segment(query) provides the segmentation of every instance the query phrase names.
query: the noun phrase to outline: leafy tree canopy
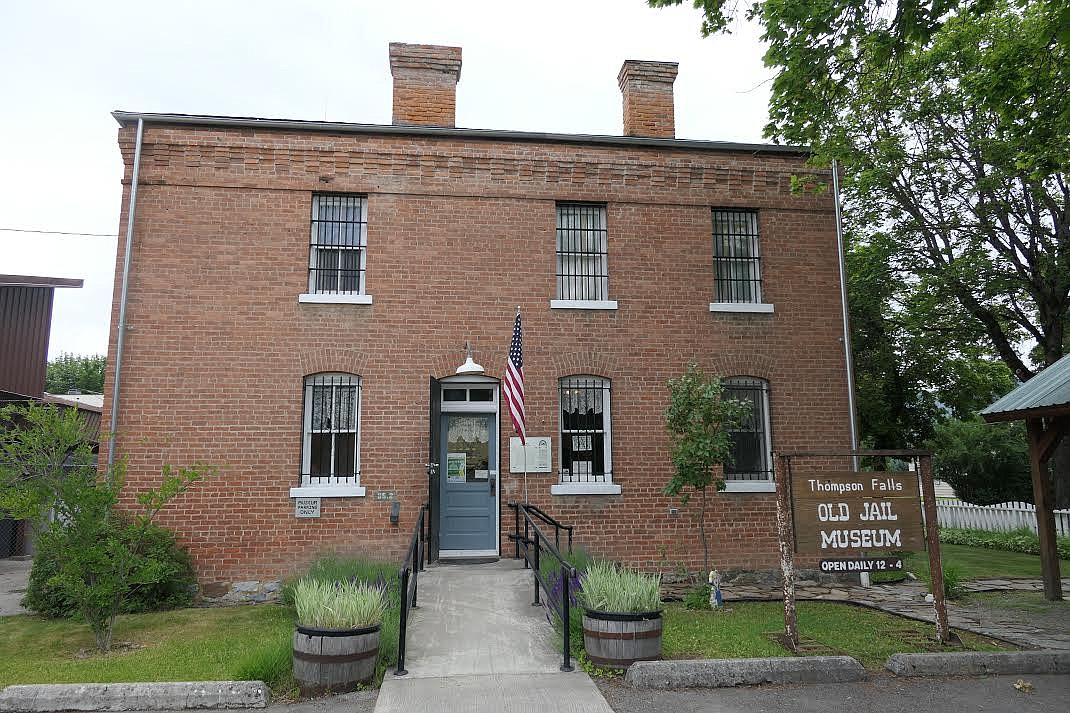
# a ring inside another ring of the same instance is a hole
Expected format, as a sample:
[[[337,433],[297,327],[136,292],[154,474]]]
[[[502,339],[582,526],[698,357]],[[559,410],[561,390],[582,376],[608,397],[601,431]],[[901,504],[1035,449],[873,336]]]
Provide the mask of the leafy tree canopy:
[[[105,355],[75,355],[71,353],[64,353],[47,364],[45,392],[55,394],[65,394],[74,389],[89,393],[102,393],[106,360]]]

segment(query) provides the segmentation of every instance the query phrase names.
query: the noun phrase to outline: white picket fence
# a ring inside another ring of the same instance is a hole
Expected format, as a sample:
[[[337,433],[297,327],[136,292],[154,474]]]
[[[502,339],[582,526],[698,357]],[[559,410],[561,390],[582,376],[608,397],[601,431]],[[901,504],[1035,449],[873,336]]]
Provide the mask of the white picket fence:
[[[987,506],[980,506],[963,502],[957,499],[937,499],[938,523],[944,527],[978,529],[990,531],[1010,531],[1025,527],[1037,532],[1036,514],[1034,505],[1023,502],[1010,502]],[[1055,528],[1058,536],[1070,536],[1070,510],[1055,510]]]

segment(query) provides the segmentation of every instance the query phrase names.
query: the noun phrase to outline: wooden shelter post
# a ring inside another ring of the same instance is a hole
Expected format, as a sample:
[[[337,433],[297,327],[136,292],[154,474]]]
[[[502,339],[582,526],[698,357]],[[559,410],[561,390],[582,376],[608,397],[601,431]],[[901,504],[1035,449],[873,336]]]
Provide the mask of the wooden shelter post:
[[[1052,601],[1062,600],[1062,592],[1060,566],[1057,548],[1053,501],[1052,484],[1048,474],[1047,462],[1060,438],[1063,424],[1052,423],[1045,429],[1041,418],[1027,418],[1026,423],[1029,440],[1030,461],[1034,499],[1037,521],[1043,586],[1045,598]]]

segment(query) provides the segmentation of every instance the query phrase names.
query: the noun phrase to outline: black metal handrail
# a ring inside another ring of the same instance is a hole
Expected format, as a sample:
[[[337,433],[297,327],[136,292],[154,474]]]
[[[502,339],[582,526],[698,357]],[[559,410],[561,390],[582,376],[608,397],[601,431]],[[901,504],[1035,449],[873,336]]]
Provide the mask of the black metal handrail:
[[[526,502],[524,506],[528,513],[554,528],[554,543],[559,551],[561,547],[560,536],[562,530],[567,531],[567,544],[568,552],[572,554],[574,526],[561,523],[537,506]],[[514,532],[519,535],[520,527],[520,502],[507,502],[507,506],[514,510]],[[519,540],[509,537],[515,541],[515,558],[520,559]],[[525,537],[529,535],[525,522]],[[525,569],[528,563],[525,562]]]
[[[408,673],[405,667],[407,625],[410,608],[417,608],[418,573],[425,570],[425,553],[427,538],[425,532],[425,523],[428,507],[425,502],[420,509],[406,556],[399,571],[399,587],[400,601],[398,658],[395,676],[402,676]]]
[[[517,518],[514,533],[508,536],[516,543],[518,553],[522,550],[526,566],[530,566],[533,574],[534,594],[533,605],[541,605],[540,596],[540,588],[546,592],[546,606],[558,616],[562,626],[563,644],[563,662],[559,670],[566,671],[573,671],[570,652],[570,591],[571,581],[577,574],[577,570],[565,560],[556,545],[549,540],[535,522],[534,518],[551,521],[562,529],[567,529],[569,533],[569,544],[571,552],[571,526],[561,525],[533,505],[519,503],[509,503],[516,510]],[[540,553],[544,550],[550,554],[560,567],[560,574],[562,583],[560,600],[555,600],[553,589],[543,576],[540,565]],[[524,525],[524,535],[519,532],[519,523],[522,518]]]

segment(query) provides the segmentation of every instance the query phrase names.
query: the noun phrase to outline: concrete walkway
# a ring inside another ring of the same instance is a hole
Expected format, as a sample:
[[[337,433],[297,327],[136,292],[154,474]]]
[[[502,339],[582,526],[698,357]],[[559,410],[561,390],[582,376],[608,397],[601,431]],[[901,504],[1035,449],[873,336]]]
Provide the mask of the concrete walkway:
[[[1042,619],[1027,611],[979,605],[967,599],[963,601],[949,601],[947,605],[951,627],[1006,640],[1028,649],[1070,649],[1070,617],[1050,617]],[[800,580],[795,588],[798,600],[851,601],[893,613],[927,621],[935,621],[934,604],[924,601],[929,587],[923,582],[914,579],[892,584],[879,584],[866,588],[858,586],[831,586]],[[996,592],[1000,591],[1043,592],[1041,580],[1023,579],[985,579],[964,582],[967,592]],[[728,585],[723,592],[726,600],[781,600],[781,587],[746,586]],[[1070,579],[1062,579],[1064,591],[1070,591]]]
[[[544,608],[532,606],[532,576],[517,560],[505,560],[489,565],[431,565],[419,578],[418,607],[410,618],[406,659],[407,676],[386,675],[375,708],[375,713],[408,713],[412,711],[454,713],[463,711],[563,713],[611,713],[611,709],[588,675],[580,670],[569,673],[561,673],[562,653]]]
[[[31,559],[0,559],[0,616],[10,616],[27,612],[20,603],[28,585],[29,574],[32,563]]]

